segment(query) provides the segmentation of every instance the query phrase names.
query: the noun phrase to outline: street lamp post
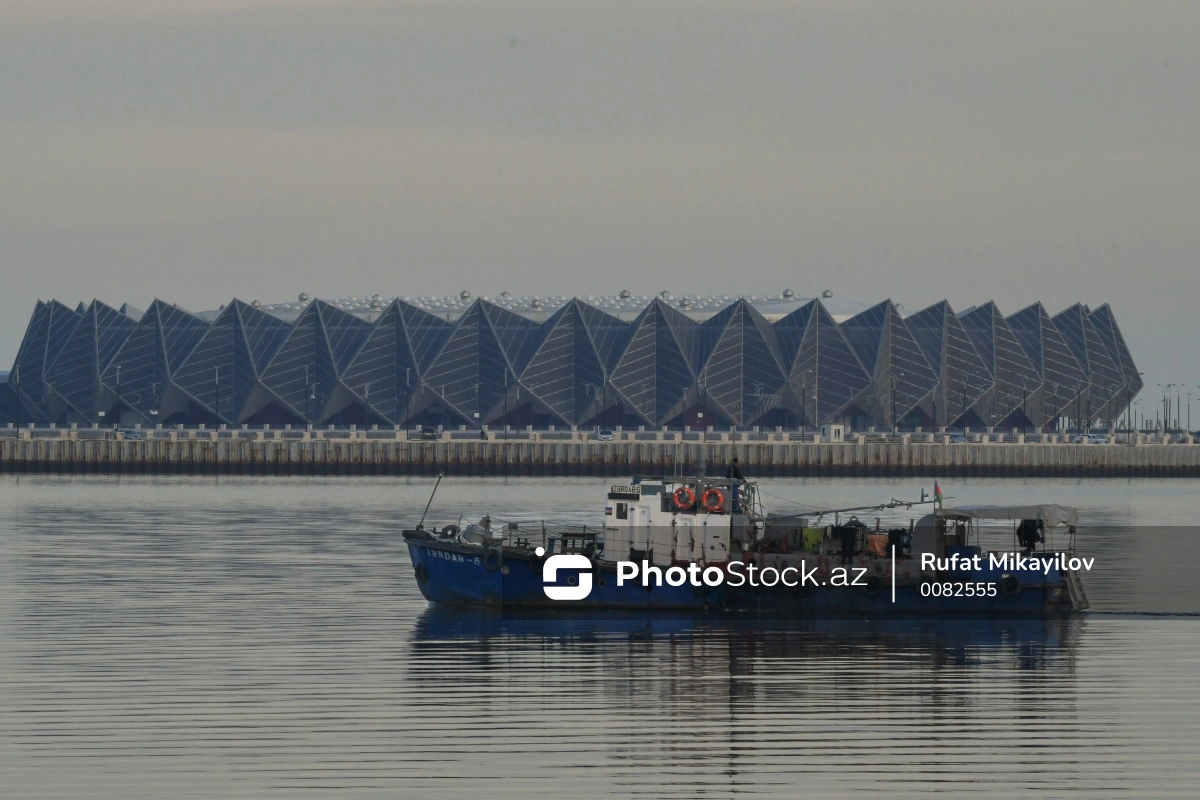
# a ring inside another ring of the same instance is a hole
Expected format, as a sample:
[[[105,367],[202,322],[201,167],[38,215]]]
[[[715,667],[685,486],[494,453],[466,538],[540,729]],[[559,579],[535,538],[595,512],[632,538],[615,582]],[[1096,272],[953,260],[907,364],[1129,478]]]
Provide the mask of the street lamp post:
[[[214,367],[214,402],[213,409],[218,425],[220,420],[219,407],[219,367]]]
[[[896,420],[896,380],[894,374],[890,374],[891,388],[891,411],[890,418],[893,436],[897,434],[898,428]]]
[[[819,417],[819,381],[820,375],[819,371],[814,371],[813,376],[814,387],[813,394],[813,420],[814,428],[819,432],[820,428]]]
[[[1050,420],[1049,407],[1049,399],[1050,395],[1044,392],[1042,397],[1043,405],[1043,412],[1042,416],[1044,424]],[[1054,384],[1050,384],[1054,394],[1056,397],[1056,389]],[[1046,425],[1043,424],[1043,430]]]
[[[1086,384],[1080,383],[1077,387],[1076,405],[1075,428],[1077,433],[1082,432],[1082,393],[1083,389]]]
[[[1132,433],[1133,429],[1132,408],[1132,386],[1127,382],[1126,389],[1126,400],[1125,419],[1124,423],[1127,434]]]
[[[155,417],[158,415],[159,403],[157,388],[159,384],[158,382],[151,382],[151,396],[152,404],[149,410],[150,415]]]
[[[411,368],[406,368],[406,398],[404,410],[404,416],[406,439],[408,438],[409,432],[409,420],[411,416]]]
[[[1127,381],[1126,384],[1127,397],[1126,420],[1126,427],[1131,434],[1133,430],[1133,424],[1136,423],[1136,418],[1133,416],[1132,389],[1131,383]],[[1139,377],[1145,373],[1138,372]]]
[[[585,393],[590,397],[591,397],[593,402],[599,400],[599,388],[593,382],[584,382]],[[598,430],[598,426],[594,426],[594,430]],[[602,407],[601,412],[602,414],[603,409]]]
[[[891,382],[891,411],[892,435],[898,435],[898,421],[896,418],[896,381],[897,375],[902,378],[906,375],[903,372],[895,373],[894,372],[889,374]]]
[[[806,385],[808,377],[812,374],[812,370],[806,370],[801,377],[801,389],[800,396],[802,407],[802,417],[807,417],[806,405],[807,401]],[[806,433],[806,425],[807,419],[802,419],[801,434]],[[815,415],[815,403],[814,405],[814,417]]]
[[[1028,416],[1027,404],[1028,398],[1028,383],[1027,379],[1022,379],[1022,383],[1023,393],[1021,410],[1022,416],[1022,431],[1027,430],[1027,426],[1026,423],[1031,421]]]
[[[116,365],[115,370],[115,392],[118,403],[118,414],[120,413],[119,406],[120,406],[121,390],[120,377],[121,365]],[[118,415],[118,424],[121,418]]]

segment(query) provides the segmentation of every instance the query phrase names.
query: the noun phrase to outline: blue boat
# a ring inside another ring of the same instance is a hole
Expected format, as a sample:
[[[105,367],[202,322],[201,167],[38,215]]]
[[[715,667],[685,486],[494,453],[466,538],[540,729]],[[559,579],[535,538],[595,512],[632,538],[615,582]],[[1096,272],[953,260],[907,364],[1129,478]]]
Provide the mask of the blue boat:
[[[1075,553],[1076,509],[1055,505],[941,507],[940,500],[900,501],[796,517],[766,515],[757,483],[738,479],[653,477],[608,487],[602,524],[591,526],[494,524],[490,518],[425,530],[423,523],[404,533],[420,591],[431,603],[508,609],[657,611],[772,615],[798,618],[919,616],[1060,617],[1088,608],[1080,574],[1092,565]],[[908,507],[930,502],[939,506],[899,528],[873,531],[855,517],[843,521],[841,514],[856,510]],[[819,525],[827,514],[834,523]]]

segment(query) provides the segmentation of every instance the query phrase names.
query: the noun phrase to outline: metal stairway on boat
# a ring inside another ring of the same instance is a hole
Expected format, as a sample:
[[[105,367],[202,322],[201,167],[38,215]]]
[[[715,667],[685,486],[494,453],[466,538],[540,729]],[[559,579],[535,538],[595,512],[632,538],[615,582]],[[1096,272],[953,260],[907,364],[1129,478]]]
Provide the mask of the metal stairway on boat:
[[[1081,611],[1089,608],[1090,604],[1085,591],[1078,571],[1071,570],[1065,572],[1065,578],[1068,591],[1072,604],[1073,611]]]

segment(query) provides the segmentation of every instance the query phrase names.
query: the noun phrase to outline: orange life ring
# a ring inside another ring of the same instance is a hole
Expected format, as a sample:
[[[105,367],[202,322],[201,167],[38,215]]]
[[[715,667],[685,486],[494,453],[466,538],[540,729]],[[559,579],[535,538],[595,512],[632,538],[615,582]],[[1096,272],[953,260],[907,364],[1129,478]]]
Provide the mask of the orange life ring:
[[[701,497],[701,503],[704,509],[712,514],[722,510],[725,502],[725,496],[717,487],[708,487]]]
[[[679,510],[687,509],[693,506],[695,502],[695,492],[688,486],[684,485],[677,488],[673,494],[673,500],[676,508]]]

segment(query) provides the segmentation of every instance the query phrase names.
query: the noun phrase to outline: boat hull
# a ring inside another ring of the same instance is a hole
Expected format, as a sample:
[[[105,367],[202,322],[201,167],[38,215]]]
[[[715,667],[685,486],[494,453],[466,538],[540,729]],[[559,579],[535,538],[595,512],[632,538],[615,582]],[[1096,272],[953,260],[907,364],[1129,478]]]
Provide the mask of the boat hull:
[[[426,599],[438,604],[482,606],[497,608],[542,608],[569,612],[574,609],[661,610],[718,613],[745,613],[802,617],[849,616],[859,617],[916,616],[1057,617],[1072,614],[1073,607],[1061,575],[1022,574],[1019,589],[986,597],[932,596],[917,582],[900,583],[895,587],[877,580],[863,586],[750,587],[742,586],[642,585],[640,581],[618,582],[615,565],[602,562],[591,567],[591,591],[584,600],[551,600],[544,591],[542,561],[531,552],[502,550],[431,539],[408,539],[408,546],[419,588]],[[959,582],[994,580],[999,576],[959,576],[944,579]]]

